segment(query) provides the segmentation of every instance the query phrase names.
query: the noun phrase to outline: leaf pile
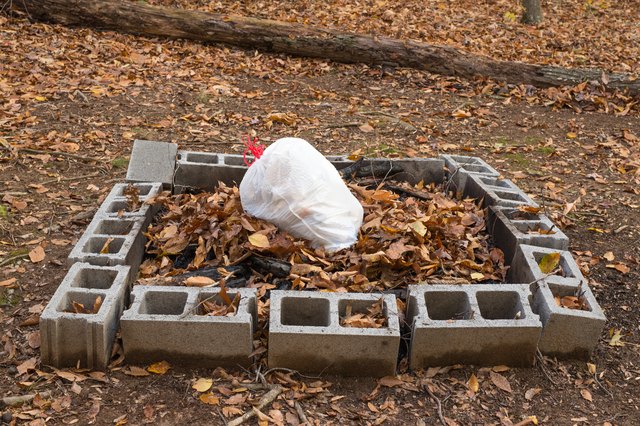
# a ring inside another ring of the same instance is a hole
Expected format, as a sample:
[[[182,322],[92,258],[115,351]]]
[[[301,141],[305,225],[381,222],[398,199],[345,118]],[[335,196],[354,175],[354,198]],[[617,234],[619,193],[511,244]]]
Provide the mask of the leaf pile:
[[[381,298],[370,306],[366,308],[366,312],[353,312],[353,308],[351,303],[348,303],[345,308],[345,315],[340,317],[340,325],[344,327],[365,328],[381,328],[387,326],[387,319],[384,313],[384,300]]]
[[[311,248],[305,240],[295,238],[271,224],[248,215],[242,209],[238,189],[221,184],[213,193],[171,195],[165,192],[146,202],[161,205],[161,212],[147,232],[147,253],[154,257],[145,260],[140,269],[142,277],[178,275],[184,271],[174,263],[191,255],[187,269],[226,266],[239,263],[253,255],[278,259],[290,264],[289,279],[296,289],[328,289],[332,291],[366,292],[405,287],[411,283],[440,281],[453,282],[504,282],[506,271],[503,252],[489,246],[484,213],[472,200],[452,200],[436,185],[411,187],[405,183],[395,186],[416,196],[402,196],[380,187],[369,188],[359,184],[350,184],[351,190],[363,205],[365,213],[357,244],[350,248],[333,253]],[[269,273],[259,277],[269,283]]]
[[[240,293],[236,293],[232,300],[226,291],[226,287],[222,283],[220,291],[218,295],[221,300],[221,302],[216,301],[213,297],[206,299],[201,302],[202,311],[202,315],[215,316],[233,316],[236,314],[240,300]]]

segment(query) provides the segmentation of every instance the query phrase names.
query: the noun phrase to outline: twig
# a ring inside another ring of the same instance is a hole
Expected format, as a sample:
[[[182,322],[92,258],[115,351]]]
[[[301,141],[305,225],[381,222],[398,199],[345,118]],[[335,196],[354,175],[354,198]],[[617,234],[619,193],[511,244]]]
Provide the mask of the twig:
[[[284,371],[293,374],[295,374],[301,377],[311,379],[320,379],[323,377],[319,376],[312,376],[304,375],[297,371],[292,369],[280,367],[275,367],[270,369],[269,369],[263,373],[265,377],[272,372],[279,371]]]
[[[46,391],[41,393],[21,395],[19,396],[3,397],[0,401],[0,408],[7,406],[15,406],[20,405],[31,402],[38,394],[43,398],[49,398],[52,394],[48,391]]]
[[[65,181],[71,181],[80,180],[88,178],[97,177],[101,175],[101,173],[99,172],[81,176],[62,178],[58,178],[45,181],[40,183],[40,185],[46,185],[51,183],[55,183]]]
[[[295,409],[298,416],[301,424],[308,424],[309,422],[300,403],[297,400],[294,404]]]
[[[443,426],[447,426],[447,424],[445,420],[443,415],[441,402],[439,398],[431,391],[428,385],[429,384],[425,384],[425,387],[430,397],[436,402],[437,406],[437,411],[440,421],[441,422]]]
[[[549,374],[544,363],[544,359],[540,350],[538,348],[536,352],[536,357],[543,373],[549,381],[553,384],[557,386],[557,382],[554,381]]]
[[[68,157],[88,162],[95,162],[102,161],[102,159],[93,157],[89,157],[71,153],[55,151],[41,150],[28,148],[24,148],[10,147],[0,146],[0,149],[9,150],[9,151],[14,150],[20,152],[36,154],[46,154],[54,156]]]
[[[235,419],[228,423],[228,426],[237,426],[242,424],[246,421],[251,419],[257,415],[255,410],[262,410],[263,408],[271,403],[283,392],[284,388],[280,385],[273,385],[270,391],[265,394],[259,401],[257,405],[252,410],[247,412],[241,416]]]
[[[383,188],[388,189],[393,192],[407,195],[416,198],[423,200],[429,201],[430,199],[429,197],[416,191],[411,190],[403,188],[398,186],[386,184]]]
[[[23,254],[18,254],[5,259],[4,260],[0,262],[0,267],[13,262],[13,261],[27,257],[28,257],[28,253],[21,253]]]
[[[341,123],[331,124],[324,126],[327,128],[338,128],[353,127],[357,127],[361,126],[361,123],[357,122],[351,122],[349,123]]]

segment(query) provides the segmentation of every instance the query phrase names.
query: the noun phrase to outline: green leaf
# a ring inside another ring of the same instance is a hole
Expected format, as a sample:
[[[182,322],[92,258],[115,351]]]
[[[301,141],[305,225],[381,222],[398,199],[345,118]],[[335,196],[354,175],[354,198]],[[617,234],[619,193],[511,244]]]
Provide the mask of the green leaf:
[[[559,263],[561,257],[560,253],[549,253],[544,256],[538,264],[540,269],[543,274],[547,274],[551,273],[555,269],[556,269]]]

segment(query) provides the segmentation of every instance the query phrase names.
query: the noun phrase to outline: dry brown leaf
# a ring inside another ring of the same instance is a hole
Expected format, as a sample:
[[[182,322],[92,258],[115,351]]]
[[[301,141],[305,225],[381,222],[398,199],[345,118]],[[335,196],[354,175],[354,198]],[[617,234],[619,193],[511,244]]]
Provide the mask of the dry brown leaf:
[[[539,394],[542,390],[541,388],[531,388],[526,391],[524,396],[526,400],[531,401],[535,396]]]
[[[590,402],[593,402],[592,394],[586,389],[581,389],[580,392],[582,398]]]
[[[164,375],[171,367],[169,363],[165,361],[162,361],[154,363],[147,367],[148,372],[160,375]]]
[[[211,388],[213,384],[213,380],[210,378],[200,378],[196,380],[192,386],[193,389],[197,391],[202,393],[207,391]]]
[[[256,247],[263,248],[265,249],[270,247],[269,241],[267,236],[263,234],[259,233],[254,233],[249,236],[248,239],[251,244]]]
[[[479,383],[477,378],[475,374],[472,374],[469,379],[467,383],[467,384],[469,388],[472,392],[477,393],[479,389]]]
[[[218,284],[218,282],[208,277],[204,276],[193,276],[186,279],[183,283],[185,286],[192,287],[209,287],[214,286]]]
[[[44,260],[45,256],[45,252],[43,247],[39,245],[38,245],[28,253],[29,259],[30,259],[32,263],[38,263]]]
[[[490,379],[495,386],[504,391],[510,393],[512,393],[512,389],[507,379],[502,375],[498,373],[491,371],[490,374]]]
[[[210,405],[219,405],[220,401],[218,397],[210,392],[199,395],[199,400],[204,403]]]
[[[137,377],[145,377],[150,375],[150,373],[146,370],[140,367],[134,366],[129,366],[128,368],[123,370],[123,373],[130,376]]]

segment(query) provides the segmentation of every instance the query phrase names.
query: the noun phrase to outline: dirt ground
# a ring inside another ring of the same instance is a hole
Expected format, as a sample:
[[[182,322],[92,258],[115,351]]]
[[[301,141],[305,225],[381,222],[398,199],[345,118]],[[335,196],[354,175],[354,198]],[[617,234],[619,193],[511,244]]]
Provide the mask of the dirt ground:
[[[112,185],[123,180],[134,138],[177,142],[182,149],[241,153],[240,135],[253,130],[265,144],[284,136],[303,136],[325,154],[361,153],[368,156],[427,157],[446,152],[480,156],[536,199],[571,238],[571,248],[608,319],[590,363],[540,358],[535,368],[482,368],[464,365],[408,373],[405,361],[396,380],[304,376],[285,372],[270,373],[268,381],[286,386],[280,397],[265,408],[263,422],[297,424],[305,418],[312,424],[535,424],[566,424],[635,425],[640,423],[640,314],[638,309],[640,245],[640,119],[632,98],[617,96],[600,102],[591,95],[560,102],[533,88],[507,87],[485,81],[463,82],[412,70],[335,64],[200,45],[183,41],[163,41],[42,24],[29,24],[24,18],[0,16],[0,317],[0,393],[3,397],[39,393],[32,402],[3,408],[3,421],[21,424],[223,424],[248,410],[266,391],[239,382],[256,379],[255,372],[173,368],[164,374],[147,374],[123,362],[103,373],[71,370],[57,371],[39,363],[39,336],[37,318],[66,272],[66,257]],[[192,386],[197,378],[214,378],[208,404]],[[44,258],[33,254],[38,245],[44,249]],[[474,392],[473,377],[479,381]]]

